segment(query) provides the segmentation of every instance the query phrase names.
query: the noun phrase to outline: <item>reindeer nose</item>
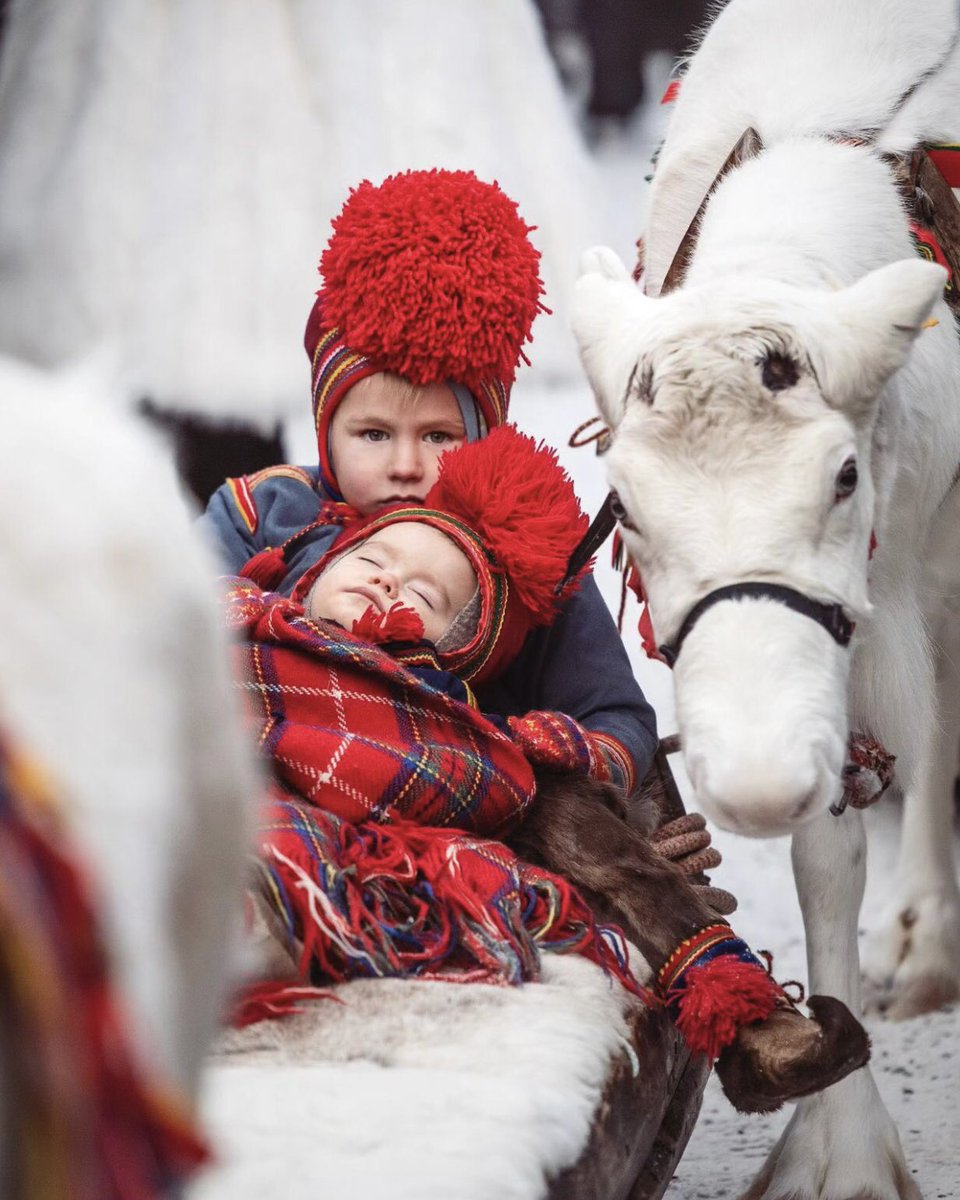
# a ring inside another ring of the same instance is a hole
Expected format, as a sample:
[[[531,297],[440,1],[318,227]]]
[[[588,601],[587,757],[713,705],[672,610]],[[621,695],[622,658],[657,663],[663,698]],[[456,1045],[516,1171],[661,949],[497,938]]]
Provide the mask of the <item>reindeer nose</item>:
[[[816,773],[801,772],[789,773],[759,766],[752,770],[743,769],[728,777],[722,772],[709,772],[699,791],[699,797],[706,812],[722,827],[731,831],[756,836],[775,836],[784,834],[813,817],[820,808],[826,808],[827,801]]]

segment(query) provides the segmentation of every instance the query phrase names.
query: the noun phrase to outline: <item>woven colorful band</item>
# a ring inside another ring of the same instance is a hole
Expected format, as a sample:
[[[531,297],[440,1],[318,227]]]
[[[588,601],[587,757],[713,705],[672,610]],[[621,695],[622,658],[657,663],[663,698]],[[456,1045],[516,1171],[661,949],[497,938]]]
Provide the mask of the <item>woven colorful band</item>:
[[[606,759],[613,781],[622,787],[627,796],[632,795],[636,787],[636,774],[633,759],[624,746],[613,736],[600,731],[591,731],[592,737],[599,745]]]
[[[957,282],[954,278],[950,263],[935,232],[928,227],[916,221],[910,221],[909,227],[915,250],[921,257],[943,267],[947,272],[947,280],[944,286],[944,295],[948,295],[957,287]]]
[[[744,962],[754,963],[766,972],[764,965],[728,925],[718,924],[707,927],[679,944],[658,973],[657,982],[659,991],[671,1009],[675,1006],[685,987],[685,975],[692,967],[700,967],[720,956],[733,956]]]
[[[315,429],[319,437],[324,414],[332,395],[342,396],[352,384],[365,376],[383,369],[370,357],[343,344],[340,330],[335,328],[325,332],[318,342],[312,358],[312,386]],[[501,380],[483,380],[477,388],[469,389],[478,405],[488,429],[500,426],[506,421],[509,399],[507,388]]]

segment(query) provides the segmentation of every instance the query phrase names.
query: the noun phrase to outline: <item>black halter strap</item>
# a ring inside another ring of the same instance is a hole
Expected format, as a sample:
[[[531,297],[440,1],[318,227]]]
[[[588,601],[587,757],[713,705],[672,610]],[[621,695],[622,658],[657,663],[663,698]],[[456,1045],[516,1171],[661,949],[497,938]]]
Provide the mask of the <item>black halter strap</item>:
[[[817,601],[790,587],[772,583],[748,581],[720,587],[704,596],[688,613],[672,643],[661,645],[658,650],[670,667],[674,665],[684,642],[701,616],[710,608],[721,601],[748,598],[763,598],[775,600],[792,610],[812,619],[822,626],[842,648],[850,643],[854,626],[838,603],[830,605]]]

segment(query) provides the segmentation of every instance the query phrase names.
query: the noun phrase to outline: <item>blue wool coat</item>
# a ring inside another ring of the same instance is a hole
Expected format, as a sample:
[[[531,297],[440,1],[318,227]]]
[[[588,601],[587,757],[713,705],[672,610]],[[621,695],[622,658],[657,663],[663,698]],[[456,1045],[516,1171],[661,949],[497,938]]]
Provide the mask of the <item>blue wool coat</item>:
[[[633,791],[650,768],[657,745],[656,717],[635,679],[616,626],[591,576],[565,604],[553,625],[531,632],[516,660],[497,682],[477,689],[481,708],[508,716],[535,710],[562,711],[610,741],[608,756],[617,782]],[[317,518],[320,505],[325,499],[316,468],[278,466],[223,484],[212,497],[199,523],[222,559],[226,573],[237,574],[252,556],[269,547],[278,547]],[[298,578],[328,550],[341,530],[337,525],[319,527],[290,549],[287,574],[273,590],[289,596]]]

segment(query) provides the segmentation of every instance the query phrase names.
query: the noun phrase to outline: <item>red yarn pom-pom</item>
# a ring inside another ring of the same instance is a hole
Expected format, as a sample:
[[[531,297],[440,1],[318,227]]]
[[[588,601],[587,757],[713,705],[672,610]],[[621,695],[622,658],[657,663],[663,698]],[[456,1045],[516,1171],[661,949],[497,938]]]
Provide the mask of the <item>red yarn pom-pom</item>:
[[[354,621],[351,632],[363,640],[376,644],[392,642],[417,642],[423,640],[424,628],[422,620],[415,610],[397,601],[385,612],[379,611],[373,604],[369,605],[360,618]]]
[[[565,574],[570,555],[580,541],[589,523],[579,504],[569,476],[563,471],[553,450],[509,425],[492,430],[484,440],[459,447],[441,458],[439,478],[424,503],[459,516],[478,535],[511,580],[511,585],[535,624],[548,622],[555,614],[563,597],[555,594],[556,587]]]
[[[691,1051],[705,1053],[712,1062],[723,1048],[732,1042],[741,1026],[765,1019],[773,1010],[782,995],[782,989],[758,963],[745,962],[732,955],[721,955],[698,967],[692,967],[683,975],[685,986],[667,994],[667,1002],[676,999],[679,1009],[676,1024]]]
[[[543,285],[538,273],[539,254],[527,237],[532,228],[520,217],[515,203],[495,184],[482,183],[471,171],[410,171],[390,177],[377,187],[365,180],[353,191],[333,224],[333,234],[320,262],[325,323],[340,330],[347,345],[418,385],[453,380],[475,389],[483,381],[511,382],[542,301]]]

